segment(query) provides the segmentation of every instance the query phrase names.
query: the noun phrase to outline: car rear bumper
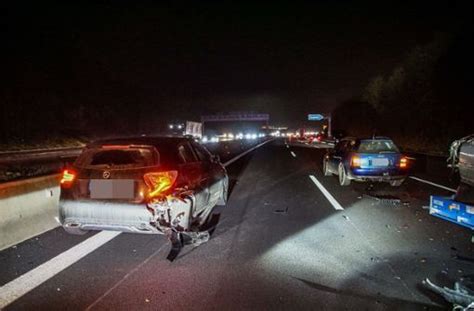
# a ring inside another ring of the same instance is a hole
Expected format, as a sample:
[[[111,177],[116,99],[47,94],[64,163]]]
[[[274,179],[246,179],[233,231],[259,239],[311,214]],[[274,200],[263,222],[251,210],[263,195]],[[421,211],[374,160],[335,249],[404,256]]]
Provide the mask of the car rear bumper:
[[[164,233],[154,225],[154,220],[153,213],[147,209],[145,204],[116,203],[114,202],[103,202],[95,200],[85,200],[81,201],[71,200],[60,200],[59,205],[60,223],[66,228],[76,228],[84,230],[107,230],[133,233],[156,234]]]
[[[401,170],[397,168],[378,169],[356,168],[351,168],[348,173],[350,179],[358,181],[372,181],[387,182],[397,180],[405,179],[408,175],[408,171],[404,170]]]
[[[388,182],[396,180],[401,180],[406,178],[407,177],[406,175],[386,176],[361,176],[353,175],[349,177],[350,179],[358,181],[371,181],[384,182]]]

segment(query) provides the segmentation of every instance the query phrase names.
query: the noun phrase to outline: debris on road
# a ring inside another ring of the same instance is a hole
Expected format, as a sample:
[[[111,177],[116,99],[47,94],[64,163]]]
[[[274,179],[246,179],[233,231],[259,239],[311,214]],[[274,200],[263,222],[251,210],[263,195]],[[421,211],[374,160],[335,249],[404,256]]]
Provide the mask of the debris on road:
[[[345,215],[343,215],[343,218],[349,221],[349,217]]]
[[[377,204],[382,204],[399,205],[402,203],[401,199],[397,197],[389,195],[379,195],[367,194],[362,195],[376,201]],[[403,202],[403,205],[407,206],[408,204],[409,206],[409,202]]]
[[[276,214],[287,214],[288,212],[288,207],[284,208],[286,209],[279,209],[272,211]]]
[[[459,255],[455,255],[453,258],[457,260],[464,261],[466,261],[470,263],[474,263],[474,258],[470,257],[467,257]]]
[[[474,308],[474,291],[470,290],[470,289],[459,282],[455,282],[453,289],[446,287],[442,288],[433,283],[427,278],[421,282],[423,285],[434,292],[440,295],[447,301],[455,305],[455,310],[457,306],[461,306],[466,309],[461,310],[473,310],[470,308]]]
[[[166,233],[171,243],[171,248],[167,258],[172,263],[177,257],[181,251],[184,245],[192,245],[196,247],[206,242],[210,239],[210,235],[209,231],[193,232],[177,232],[173,230],[166,231]]]

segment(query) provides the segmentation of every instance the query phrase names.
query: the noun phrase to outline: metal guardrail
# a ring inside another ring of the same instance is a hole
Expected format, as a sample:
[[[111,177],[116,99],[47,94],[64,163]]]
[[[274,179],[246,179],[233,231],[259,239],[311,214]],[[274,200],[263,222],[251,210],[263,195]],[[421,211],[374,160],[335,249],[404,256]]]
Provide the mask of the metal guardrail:
[[[0,164],[7,164],[11,163],[28,161],[53,159],[57,158],[74,157],[79,155],[83,148],[82,147],[78,148],[72,148],[50,149],[44,149],[30,150],[18,151],[0,152]]]

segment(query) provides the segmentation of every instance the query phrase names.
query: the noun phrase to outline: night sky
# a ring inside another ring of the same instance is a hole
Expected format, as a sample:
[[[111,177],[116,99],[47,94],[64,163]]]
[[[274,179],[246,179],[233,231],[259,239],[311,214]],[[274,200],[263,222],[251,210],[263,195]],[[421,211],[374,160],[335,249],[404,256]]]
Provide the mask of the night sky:
[[[35,94],[49,92],[56,94],[56,105],[75,103],[71,98],[99,105],[145,105],[154,109],[159,118],[199,118],[200,114],[240,110],[270,112],[274,123],[291,124],[304,119],[306,113],[331,111],[339,102],[358,96],[371,78],[378,74],[388,74],[413,47],[430,41],[436,33],[457,31],[472,21],[472,2],[446,1],[440,4],[429,2],[412,3],[368,2],[326,1],[314,3],[296,2],[285,4],[238,5],[228,1],[223,4],[208,2],[199,4],[165,7],[151,2],[133,1],[99,1],[70,5],[38,1],[34,3],[19,1],[4,9],[2,51],[1,90],[3,94],[13,89],[26,93]]]

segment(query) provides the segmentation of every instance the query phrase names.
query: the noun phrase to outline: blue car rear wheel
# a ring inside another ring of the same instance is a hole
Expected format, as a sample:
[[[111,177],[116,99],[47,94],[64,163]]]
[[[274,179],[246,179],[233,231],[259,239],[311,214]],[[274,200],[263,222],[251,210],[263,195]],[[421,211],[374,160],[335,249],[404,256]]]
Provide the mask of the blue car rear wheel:
[[[346,173],[345,169],[342,163],[340,163],[339,166],[338,172],[339,178],[339,182],[341,186],[349,186],[351,182],[351,181],[348,177]]]

